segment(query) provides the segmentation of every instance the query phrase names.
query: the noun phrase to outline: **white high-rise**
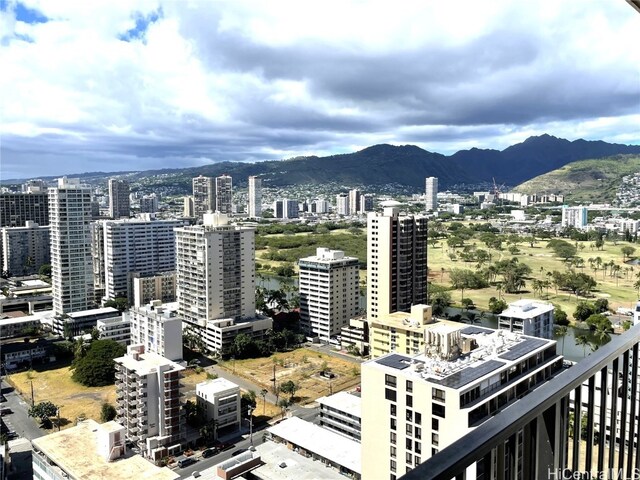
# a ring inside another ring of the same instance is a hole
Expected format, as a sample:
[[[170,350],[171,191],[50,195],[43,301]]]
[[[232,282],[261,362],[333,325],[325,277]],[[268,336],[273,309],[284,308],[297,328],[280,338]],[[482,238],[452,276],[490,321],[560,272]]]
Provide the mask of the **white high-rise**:
[[[148,304],[141,307],[133,307],[128,311],[123,313],[123,317],[130,322],[132,344],[140,344],[145,346],[145,351],[157,354],[169,360],[176,361],[183,359],[182,328],[182,321],[177,315],[177,303],[173,303],[164,305],[160,300],[153,300]]]
[[[574,207],[562,206],[562,221],[561,225],[564,227],[573,227],[577,229],[583,229],[587,226],[588,220],[588,213],[587,208],[582,206]]]
[[[232,177],[227,175],[223,175],[215,178],[216,198],[215,210],[221,213],[230,215],[232,212],[232,202],[233,198],[232,193]]]
[[[359,213],[361,209],[362,193],[357,189],[353,189],[349,191],[349,213],[353,215]]]
[[[336,196],[336,213],[340,215],[349,215],[350,213],[349,197],[346,193],[341,193]]]
[[[398,202],[390,201],[383,203],[383,213],[369,213],[367,224],[368,235],[367,240],[367,318],[372,321],[382,315],[386,315],[399,311],[409,311],[412,305],[427,304],[427,218],[423,216],[403,216],[399,214]]]
[[[216,209],[215,198],[215,186],[214,179],[210,177],[199,176],[192,179],[192,191],[193,195],[192,199],[193,205],[193,212],[187,212],[186,204],[187,200],[185,198],[185,216],[194,216],[200,218],[208,211],[213,211]],[[187,213],[192,213],[192,215],[187,215]]]
[[[40,267],[45,264],[50,264],[50,228],[48,225],[44,226],[40,226],[36,223],[31,221],[26,221],[25,227],[7,227],[0,229],[0,244],[1,248],[0,255],[3,260],[3,269],[8,271],[15,275],[28,275],[37,273]]]
[[[49,205],[51,246],[52,286],[54,313],[58,315],[90,309],[93,305],[93,278],[90,225],[91,217],[91,187],[80,184],[80,180],[63,178],[58,179],[58,187],[49,189]]]
[[[127,181],[116,179],[111,179],[108,181],[109,197],[109,216],[114,219],[123,218],[128,218],[130,215],[130,187]]]
[[[438,191],[438,177],[427,177],[425,181],[425,205],[426,211],[437,211],[438,207],[437,195]]]
[[[359,263],[357,258],[344,256],[344,252],[325,248],[317,248],[316,255],[299,259],[300,326],[309,336],[317,336],[322,342],[329,342],[331,337],[339,334],[342,327],[348,325],[350,319],[357,315],[359,304]]]
[[[262,180],[255,176],[250,176],[248,182],[248,193],[249,201],[248,216],[251,218],[260,218],[262,213],[261,211],[262,193]]]

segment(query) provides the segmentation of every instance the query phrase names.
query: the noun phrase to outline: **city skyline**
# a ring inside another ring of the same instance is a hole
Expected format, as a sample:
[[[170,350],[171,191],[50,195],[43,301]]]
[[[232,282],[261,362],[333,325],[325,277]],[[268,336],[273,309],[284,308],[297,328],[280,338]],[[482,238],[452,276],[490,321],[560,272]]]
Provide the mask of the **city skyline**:
[[[8,100],[1,125],[3,178],[27,178],[36,170],[41,176],[104,170],[116,171],[195,166],[221,161],[252,161],[349,152],[378,143],[413,144],[442,154],[473,147],[503,148],[533,135],[547,133],[570,139],[598,139],[618,143],[638,143],[638,51],[627,48],[636,42],[640,16],[624,1],[589,5],[567,1],[540,8],[540,4],[499,1],[450,6],[445,4],[403,4],[401,9],[383,2],[310,5],[283,3],[265,6],[243,2],[190,4],[186,9],[167,1],[77,6],[75,3],[0,2],[0,22],[3,26],[2,52],[8,69],[0,84]]]

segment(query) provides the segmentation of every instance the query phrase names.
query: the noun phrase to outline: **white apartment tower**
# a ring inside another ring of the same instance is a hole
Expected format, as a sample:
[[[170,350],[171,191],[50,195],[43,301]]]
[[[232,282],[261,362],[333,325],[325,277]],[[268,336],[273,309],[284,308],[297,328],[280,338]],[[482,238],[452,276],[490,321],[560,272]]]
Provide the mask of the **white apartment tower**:
[[[135,273],[142,275],[151,275],[175,270],[176,260],[175,234],[174,229],[184,225],[184,221],[176,220],[153,220],[150,214],[145,214],[142,218],[107,221],[102,221],[104,233],[105,289],[105,298],[112,299],[119,297],[127,297],[133,303],[133,285],[131,275]]]
[[[36,223],[31,221],[26,221],[25,227],[5,227],[0,230],[0,234],[1,240],[0,244],[2,248],[0,255],[3,259],[3,268],[15,275],[28,275],[37,273],[40,267],[45,264],[50,264],[50,226],[40,226]]]
[[[300,323],[303,330],[310,336],[317,336],[322,342],[329,342],[331,337],[339,334],[342,327],[348,325],[350,319],[357,315],[359,304],[359,263],[357,258],[344,256],[344,252],[325,248],[318,248],[315,256],[306,257],[299,260]]]
[[[218,212],[204,215],[204,225],[176,228],[177,264],[177,292],[179,307],[179,315],[188,323],[204,327],[208,320],[228,318],[237,319],[255,317],[255,230],[251,228],[229,225],[227,216]]]
[[[140,200],[140,213],[157,213],[159,206],[159,201],[158,197],[155,193],[153,194],[144,196]]]
[[[339,215],[349,215],[350,213],[349,197],[346,193],[341,193],[336,195],[336,213]]]
[[[509,304],[507,309],[500,313],[498,317],[498,328],[541,338],[553,339],[554,317],[554,308],[553,304],[527,299],[521,299]]]
[[[250,176],[248,180],[248,193],[249,201],[248,216],[251,218],[260,218],[262,214],[261,210],[262,196],[262,180],[258,177],[254,176]]]
[[[213,211],[216,209],[215,184],[214,179],[210,177],[199,176],[192,179],[192,191],[193,195],[192,199],[193,205],[193,211],[191,215],[187,215],[187,201],[185,197],[185,216],[194,216],[200,218],[208,211]]]
[[[367,305],[367,316],[369,320],[400,311],[409,311],[412,305],[427,304],[427,219],[423,216],[403,216],[399,214],[398,202],[391,201],[383,203],[383,213],[369,213],[367,221],[367,268],[368,272]]]
[[[232,212],[232,177],[227,175],[223,175],[215,178],[215,192],[216,206],[215,210],[221,213],[230,215]]]
[[[180,444],[184,440],[185,430],[185,418],[182,414],[180,396],[180,380],[183,374],[184,367],[155,353],[145,352],[145,345],[129,345],[125,356],[114,359],[116,371],[116,404],[117,416],[116,421],[125,427],[127,440],[139,445],[145,452],[146,456],[153,459],[158,459],[167,455],[170,448]]]
[[[122,315],[131,323],[131,343],[144,345],[146,352],[155,353],[169,360],[176,361],[182,360],[183,356],[182,333],[182,321],[177,315],[177,303],[173,303],[164,305],[160,300],[155,300],[142,307],[133,307]]]
[[[109,197],[109,216],[114,219],[123,218],[128,218],[130,215],[130,187],[128,182],[124,180],[114,179],[109,179],[108,183]]]
[[[437,195],[438,191],[438,177],[427,177],[425,182],[426,186],[425,191],[425,205],[426,211],[437,211],[438,207]]]
[[[361,210],[362,194],[358,189],[353,189],[349,191],[349,213],[353,215],[358,214]]]
[[[51,241],[52,286],[54,313],[58,315],[90,309],[93,305],[93,280],[90,225],[91,217],[91,190],[89,186],[81,185],[79,179],[69,179],[65,177],[58,179],[58,187],[49,189],[49,206]]]
[[[564,227],[573,227],[577,229],[583,229],[587,226],[588,220],[588,211],[586,207],[574,207],[562,206],[562,221],[561,225]]]

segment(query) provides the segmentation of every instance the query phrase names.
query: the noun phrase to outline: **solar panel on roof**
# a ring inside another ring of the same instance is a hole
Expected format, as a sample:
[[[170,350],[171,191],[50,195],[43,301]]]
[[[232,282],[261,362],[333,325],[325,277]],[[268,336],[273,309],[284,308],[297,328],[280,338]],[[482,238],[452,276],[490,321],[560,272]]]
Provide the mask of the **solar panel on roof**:
[[[548,343],[548,341],[543,339],[531,338],[526,338],[525,340],[519,343],[508,349],[508,351],[503,354],[499,355],[499,359],[500,358],[511,361],[516,360],[525,355],[531,352]]]
[[[467,335],[474,335],[479,334],[486,333],[488,334],[493,332],[494,330],[486,328],[474,326],[469,326],[461,330],[461,333]]]
[[[467,367],[443,379],[432,379],[431,382],[450,388],[457,389],[466,385],[492,372],[507,364],[496,360],[489,360],[476,367]]]
[[[376,360],[377,364],[378,363],[395,369],[402,370],[409,367],[410,362],[410,358],[397,354],[393,354]]]

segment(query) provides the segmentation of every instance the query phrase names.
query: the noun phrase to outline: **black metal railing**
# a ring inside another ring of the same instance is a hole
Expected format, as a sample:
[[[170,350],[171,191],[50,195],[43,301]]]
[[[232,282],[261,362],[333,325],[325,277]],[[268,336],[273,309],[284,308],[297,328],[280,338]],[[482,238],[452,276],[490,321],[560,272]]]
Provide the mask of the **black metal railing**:
[[[640,338],[640,325],[636,325],[577,364],[567,369],[488,420],[400,478],[404,480],[441,480],[474,478],[481,479],[503,479],[616,478],[637,478],[640,471],[640,456],[637,451],[639,430],[637,424],[639,394],[638,383],[638,357]]]

